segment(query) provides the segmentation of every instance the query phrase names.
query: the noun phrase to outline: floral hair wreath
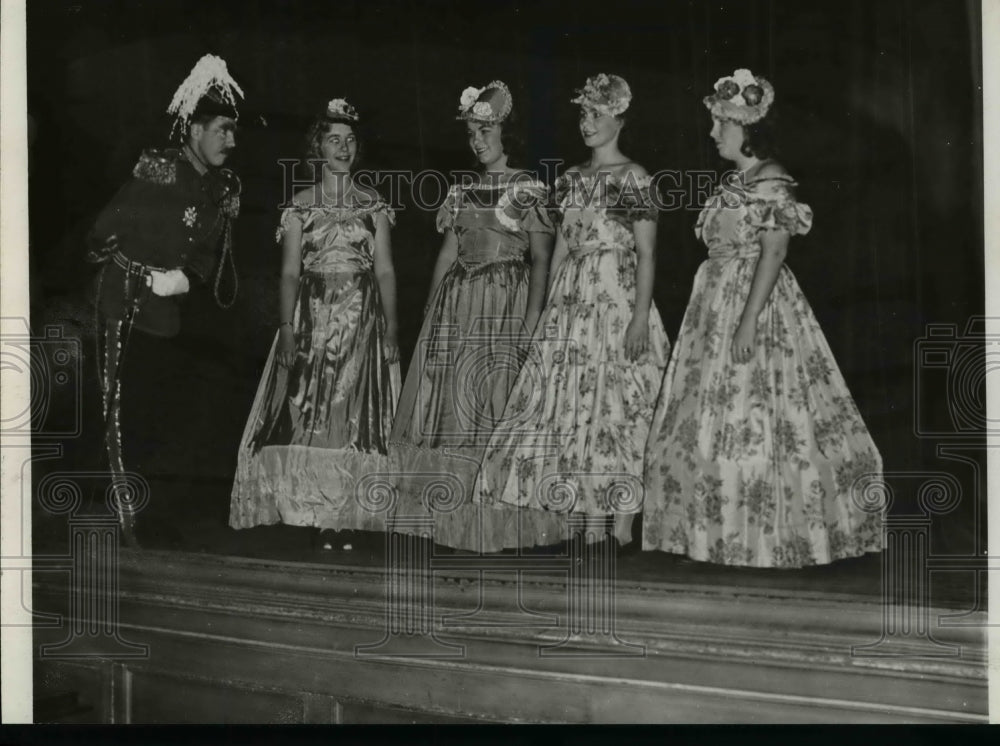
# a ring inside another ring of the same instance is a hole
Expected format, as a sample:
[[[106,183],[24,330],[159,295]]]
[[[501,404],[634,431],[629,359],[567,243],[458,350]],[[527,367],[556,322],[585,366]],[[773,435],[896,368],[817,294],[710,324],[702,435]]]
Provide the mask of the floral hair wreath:
[[[632,93],[626,81],[618,75],[602,73],[595,76],[588,78],[583,88],[578,90],[575,98],[570,101],[603,115],[618,116],[622,114],[629,108],[632,97]]]
[[[473,121],[494,124],[500,123],[508,117],[513,107],[513,97],[507,85],[503,81],[495,80],[482,88],[468,87],[461,94],[457,118],[458,120]],[[500,109],[494,109],[494,102],[477,100],[487,90],[497,90],[501,96]]]
[[[762,77],[756,77],[747,69],[738,69],[730,76],[720,78],[714,85],[715,93],[702,99],[713,115],[742,124],[752,124],[764,118],[773,104],[775,93],[771,84]]]
[[[193,115],[201,99],[210,93],[221,103],[231,106],[235,114],[237,93],[243,99],[243,91],[229,73],[225,60],[215,55],[207,54],[198,60],[187,77],[176,90],[166,112],[174,116],[171,134],[179,127],[183,131]]]
[[[326,110],[326,116],[330,118],[342,118],[354,122],[358,121],[360,117],[355,107],[350,104],[343,98],[335,98],[328,102]]]

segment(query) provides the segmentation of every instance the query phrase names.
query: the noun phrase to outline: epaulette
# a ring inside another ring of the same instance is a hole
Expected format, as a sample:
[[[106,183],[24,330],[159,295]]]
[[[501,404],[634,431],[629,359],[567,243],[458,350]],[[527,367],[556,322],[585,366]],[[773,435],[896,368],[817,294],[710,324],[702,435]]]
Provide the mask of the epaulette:
[[[177,163],[182,153],[175,149],[149,149],[144,151],[133,170],[133,177],[154,183],[167,185],[176,183],[177,175]]]

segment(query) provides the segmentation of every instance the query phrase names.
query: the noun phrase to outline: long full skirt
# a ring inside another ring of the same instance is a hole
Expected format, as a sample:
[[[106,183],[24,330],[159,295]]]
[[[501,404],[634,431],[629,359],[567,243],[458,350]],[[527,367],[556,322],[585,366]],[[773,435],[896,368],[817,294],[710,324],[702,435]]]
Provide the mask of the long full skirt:
[[[643,547],[681,554],[712,563],[764,567],[795,567],[825,563],[882,549],[878,490],[883,464],[809,305],[790,270],[783,266],[768,302],[759,316],[754,356],[746,365],[733,362],[730,348],[755,271],[755,256],[707,260],[699,269],[673,357],[666,374],[647,449]]]
[[[387,443],[399,389],[399,365],[386,363],[383,349],[385,326],[378,286],[374,274],[370,271],[304,274],[300,281],[294,321],[296,348],[294,363],[287,368],[277,363],[277,336],[273,343],[239,449],[237,472],[231,499],[230,526],[240,528],[278,523],[336,529],[383,530],[385,523],[385,506],[372,498],[388,472]]]
[[[484,446],[502,418],[508,395],[523,364],[528,338],[523,324],[528,292],[528,264],[518,259],[471,266],[458,262],[445,274],[429,305],[400,399],[399,412],[392,431],[390,453],[393,470],[397,475],[397,503],[394,513],[399,531],[413,534],[423,530],[404,523],[405,518],[433,526],[433,538],[436,543],[468,551],[489,552],[546,542],[554,524],[549,515],[533,522],[525,521],[518,508],[490,509],[473,502],[473,488]]]
[[[508,402],[502,421],[487,446],[476,489],[477,499],[487,506],[517,505],[534,515],[556,517],[559,539],[567,538],[571,516],[610,521],[619,544],[630,542],[632,517],[642,508],[643,450],[670,346],[656,307],[650,307],[648,322],[648,350],[636,361],[627,360],[624,350],[625,334],[634,312],[636,257],[633,251],[610,245],[571,252],[557,271],[538,329]]]

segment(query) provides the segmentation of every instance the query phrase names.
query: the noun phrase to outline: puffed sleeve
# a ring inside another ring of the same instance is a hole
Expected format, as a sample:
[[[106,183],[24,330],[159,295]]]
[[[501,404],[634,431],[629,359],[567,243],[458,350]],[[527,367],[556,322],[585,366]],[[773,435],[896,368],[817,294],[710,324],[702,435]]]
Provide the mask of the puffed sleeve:
[[[517,182],[508,188],[502,199],[497,202],[497,220],[508,229],[522,232],[553,234],[555,230],[553,219],[548,201],[549,190],[543,183],[534,180]]]
[[[564,174],[557,177],[554,187],[554,202],[557,207],[563,207],[564,203],[567,199],[571,190],[572,184],[568,175]]]
[[[750,226],[758,232],[769,230],[781,230],[793,235],[804,235],[811,229],[813,217],[812,209],[807,205],[796,200],[793,189],[795,182],[789,177],[774,177],[758,181],[748,192],[748,219]]]
[[[275,240],[280,243],[283,239],[287,231],[291,226],[296,224],[304,228],[306,220],[306,210],[300,207],[294,206],[285,209],[282,211],[278,227],[275,236]]]
[[[646,220],[657,222],[659,215],[658,200],[652,178],[648,176],[636,176],[629,174],[623,179],[620,195],[620,207],[625,210],[625,217],[627,221],[634,222]]]
[[[454,226],[457,215],[459,204],[459,186],[453,185],[450,189],[436,216],[436,225],[439,233],[444,233]]]
[[[554,234],[555,228],[551,207],[549,203],[549,191],[547,187],[539,182],[517,190],[515,198],[521,211],[520,226],[523,230],[529,233],[537,233]]]

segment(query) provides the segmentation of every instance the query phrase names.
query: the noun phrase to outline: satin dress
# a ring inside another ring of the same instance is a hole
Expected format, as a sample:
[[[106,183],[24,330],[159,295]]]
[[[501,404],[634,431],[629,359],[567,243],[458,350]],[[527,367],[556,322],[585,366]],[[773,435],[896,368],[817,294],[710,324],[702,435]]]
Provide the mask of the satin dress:
[[[278,336],[272,346],[239,449],[237,473],[231,496],[230,526],[239,528],[278,523],[333,529],[382,530],[386,516],[366,503],[362,494],[366,477],[387,472],[387,444],[400,386],[399,365],[386,362],[384,347],[385,325],[379,288],[374,271],[374,246],[377,216],[384,215],[393,223],[393,210],[379,200],[359,207],[290,207],[282,213],[278,239],[294,220],[302,228],[302,265],[293,321],[296,350],[293,363],[287,368],[277,363]]]
[[[446,272],[429,303],[401,398],[390,446],[393,470],[397,474],[395,519],[422,518],[433,522],[434,542],[466,551],[489,552],[535,543],[535,537],[524,537],[518,511],[489,510],[474,502],[472,491],[484,447],[503,415],[508,396],[526,356],[529,339],[524,323],[529,291],[531,233],[554,234],[546,186],[533,179],[516,176],[501,183],[452,187],[436,217],[439,232],[453,231],[457,239],[457,259]],[[419,530],[398,519],[396,528],[403,533],[415,533]],[[532,524],[531,529],[544,535],[548,528]]]

